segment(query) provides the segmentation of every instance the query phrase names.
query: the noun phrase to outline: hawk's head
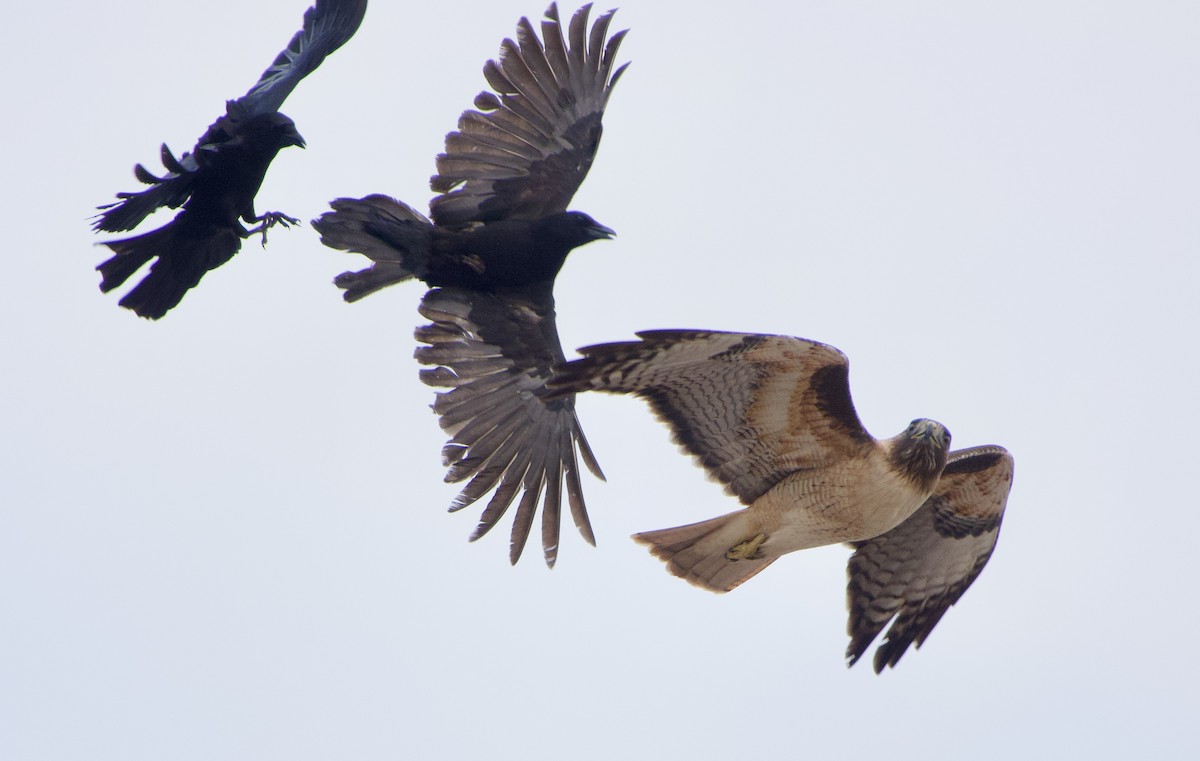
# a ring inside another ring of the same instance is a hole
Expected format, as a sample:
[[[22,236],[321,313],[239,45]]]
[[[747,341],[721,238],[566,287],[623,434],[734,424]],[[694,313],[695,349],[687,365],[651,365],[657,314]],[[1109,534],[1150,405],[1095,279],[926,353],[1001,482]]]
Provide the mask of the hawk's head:
[[[917,486],[921,491],[930,492],[936,484],[946,464],[952,435],[943,425],[935,421],[923,418],[912,421],[902,434],[892,439],[891,459],[895,467]]]

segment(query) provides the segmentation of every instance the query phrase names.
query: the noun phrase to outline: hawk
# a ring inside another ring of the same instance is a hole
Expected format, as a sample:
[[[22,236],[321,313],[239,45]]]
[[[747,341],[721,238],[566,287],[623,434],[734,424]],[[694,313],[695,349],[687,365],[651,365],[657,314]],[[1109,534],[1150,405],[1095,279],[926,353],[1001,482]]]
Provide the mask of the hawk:
[[[156,258],[147,275],[118,302],[142,317],[157,320],[178,305],[188,290],[196,286],[206,273],[226,263],[240,250],[242,240],[259,233],[265,246],[268,229],[277,223],[287,227],[300,221],[276,211],[256,215],[253,202],[269,167],[278,152],[288,146],[304,147],[304,141],[290,118],[277,111],[297,84],[354,34],[365,15],[367,0],[319,0],[304,13],[303,26],[246,95],[226,103],[226,113],[211,124],[192,150],[177,158],[164,143],[160,156],[167,172],[159,178],[140,164],[135,166],[135,176],[150,188],[137,192],[118,193],[119,201],[102,207],[92,228],[99,232],[131,231],[159,207],[184,208],[167,225],[139,236],[103,242],[115,255],[97,267],[102,276],[101,290],[105,293],[120,286],[149,261]],[[247,230],[238,219],[260,225]]]
[[[976,576],[991,553],[1011,478],[1011,458],[1000,446],[950,452],[950,433],[940,423],[919,418],[893,438],[877,440],[865,430],[854,409],[848,383],[848,358],[834,347],[798,338],[758,334],[670,330],[637,333],[639,341],[597,345],[580,349],[585,358],[561,365],[550,385],[553,390],[572,393],[589,390],[639,395],[670,428],[674,439],[746,508],[695,524],[635,534],[675,575],[718,594],[732,590],[788,552],[837,543],[853,543],[857,549],[850,563],[851,647],[848,656],[852,664],[893,616],[898,616],[875,663],[894,665],[910,642],[920,642]]]
[[[401,201],[382,195],[335,199],[330,211],[312,222],[326,246],[365,255],[374,262],[364,270],[343,273],[334,280],[350,303],[392,284],[417,279],[430,286],[418,309],[431,323],[416,330],[416,360],[430,368],[421,372],[423,382],[440,390],[433,407],[450,439],[443,449],[447,482],[468,482],[449,508],[457,511],[492,493],[470,540],[485,535],[516,501],[509,553],[512,564],[520,558],[542,500],[541,540],[545,562],[553,567],[558,553],[561,499],[564,482],[573,520],[587,542],[595,543],[582,492],[578,459],[598,478],[604,478],[581,429],[570,394],[548,398],[544,387],[554,365],[565,360],[556,327],[553,283],[569,252],[582,244],[614,236],[612,230],[568,206],[592,164],[602,134],[601,121],[610,93],[628,64],[613,68],[625,30],[607,35],[613,12],[601,14],[588,31],[589,4],[574,13],[565,35],[555,4],[550,5],[541,24],[542,41],[525,17],[518,22],[516,41],[504,39],[499,58],[484,65],[484,77],[496,93],[483,91],[445,139],[446,152],[437,157],[429,219]]]

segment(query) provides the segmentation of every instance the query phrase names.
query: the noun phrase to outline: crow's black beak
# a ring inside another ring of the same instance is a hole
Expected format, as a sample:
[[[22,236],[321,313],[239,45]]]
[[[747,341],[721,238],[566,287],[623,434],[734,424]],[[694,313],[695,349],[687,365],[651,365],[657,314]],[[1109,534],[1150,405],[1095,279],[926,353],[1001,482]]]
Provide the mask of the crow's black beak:
[[[594,223],[586,228],[589,235],[592,239],[610,239],[616,236],[616,232],[610,228],[598,223]]]

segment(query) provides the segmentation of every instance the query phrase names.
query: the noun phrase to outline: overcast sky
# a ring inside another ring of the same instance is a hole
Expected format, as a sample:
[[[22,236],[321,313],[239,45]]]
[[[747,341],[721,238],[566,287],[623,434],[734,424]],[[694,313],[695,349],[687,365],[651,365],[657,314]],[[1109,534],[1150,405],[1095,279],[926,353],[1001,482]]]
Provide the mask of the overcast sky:
[[[632,27],[621,58],[634,61],[610,101],[600,155],[574,203],[620,234],[572,253],[557,283],[560,334],[568,350],[654,328],[694,327],[797,335],[833,344],[850,356],[853,397],[866,428],[882,439],[922,415],[945,423],[958,447],[1000,443],[1015,455],[1016,477],[998,548],[985,572],[924,645],[882,676],[845,665],[845,548],[790,554],[734,593],[717,597],[674,578],[628,535],[712,517],[736,508],[633,398],[581,397],[580,419],[610,481],[584,481],[599,547],[592,549],[566,525],[557,568],[548,572],[533,546],[515,569],[507,564],[508,525],[468,545],[480,508],[445,514],[457,488],[442,483],[441,433],[411,355],[421,286],[409,283],[347,306],[329,281],[362,260],[321,246],[312,229],[274,230],[265,251],[254,241],[158,324],[139,319],[100,291],[89,215],[118,191],[135,189],[134,162],[155,166],[160,141],[186,151],[231,98],[243,94],[298,28],[306,0],[13,4],[0,57],[7,293],[0,301],[0,399],[0,757],[7,759],[699,759],[748,755],[794,758],[1183,758],[1196,718],[1196,451],[1200,252],[1200,8],[1194,2],[935,2],[623,3],[614,28]],[[484,84],[480,66],[542,0],[403,3],[374,0],[359,34],[298,87],[284,107],[310,145],[279,154],[257,203],[311,220],[336,196],[386,192],[423,208],[441,139]]]

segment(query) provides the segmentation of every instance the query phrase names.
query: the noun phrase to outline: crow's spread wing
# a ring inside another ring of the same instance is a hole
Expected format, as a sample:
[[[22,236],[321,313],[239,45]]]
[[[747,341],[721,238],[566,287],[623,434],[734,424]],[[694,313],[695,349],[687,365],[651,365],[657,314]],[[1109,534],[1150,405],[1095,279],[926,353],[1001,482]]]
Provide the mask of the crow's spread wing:
[[[163,176],[156,176],[139,163],[135,166],[134,173],[138,180],[151,187],[139,192],[121,192],[117,194],[119,201],[98,207],[103,212],[94,219],[93,230],[107,232],[120,232],[134,229],[150,214],[161,207],[178,208],[190,197],[200,166],[192,153],[185,153],[177,159],[164,142],[160,150],[161,159],[167,171]]]
[[[864,456],[876,443],[859,422],[849,394],[847,358],[838,350],[825,344],[783,336],[703,331],[649,331],[638,333],[640,341],[597,345],[579,349],[585,358],[560,366],[549,386],[557,392],[595,390],[634,394],[645,399],[671,430],[675,441],[743,503],[750,504],[790,473],[800,470],[819,468],[841,458]]]
[[[877,674],[886,666],[895,666],[911,643],[919,648],[948,609],[957,602],[986,565],[995,547],[1012,480],[1014,464],[1011,455],[1000,446],[980,446],[952,453],[935,491],[917,512],[891,531],[856,545],[848,567],[849,646],[846,659],[853,666],[887,624],[892,622],[885,639],[875,653],[873,666]]]
[[[431,215],[437,226],[456,227],[511,218],[534,219],[565,210],[587,173],[600,143],[602,114],[611,91],[627,64],[613,70],[614,61],[625,30],[606,38],[613,12],[600,15],[587,33],[589,3],[573,15],[565,39],[555,4],[551,4],[542,23],[544,46],[527,19],[519,21],[516,42],[506,38],[502,45],[499,61],[489,61],[484,68],[485,77],[497,94],[485,91],[475,98],[476,109],[463,112],[456,131],[447,135],[445,152],[437,157],[437,174],[431,178],[431,189],[440,194],[431,201]]]
[[[318,0],[304,13],[302,29],[295,34],[289,43],[246,95],[228,104],[229,116],[242,119],[278,110],[300,80],[316,69],[328,55],[339,48],[355,34],[366,12],[367,0]]]
[[[420,373],[425,384],[449,390],[439,393],[433,407],[450,439],[443,450],[448,482],[469,481],[450,509],[459,510],[495,490],[471,538],[476,539],[494,527],[520,493],[511,535],[510,560],[515,564],[525,546],[542,493],[542,539],[545,561],[552,566],[556,560],[559,538],[561,492],[564,481],[572,516],[584,539],[595,544],[580,484],[577,452],[592,473],[603,478],[575,414],[573,396],[547,398],[544,385],[553,365],[564,359],[556,330],[552,298],[548,290],[541,296],[488,293],[455,288],[429,290],[420,306],[420,313],[433,322],[416,330],[416,338],[425,344],[414,353],[420,363],[434,367]]]

